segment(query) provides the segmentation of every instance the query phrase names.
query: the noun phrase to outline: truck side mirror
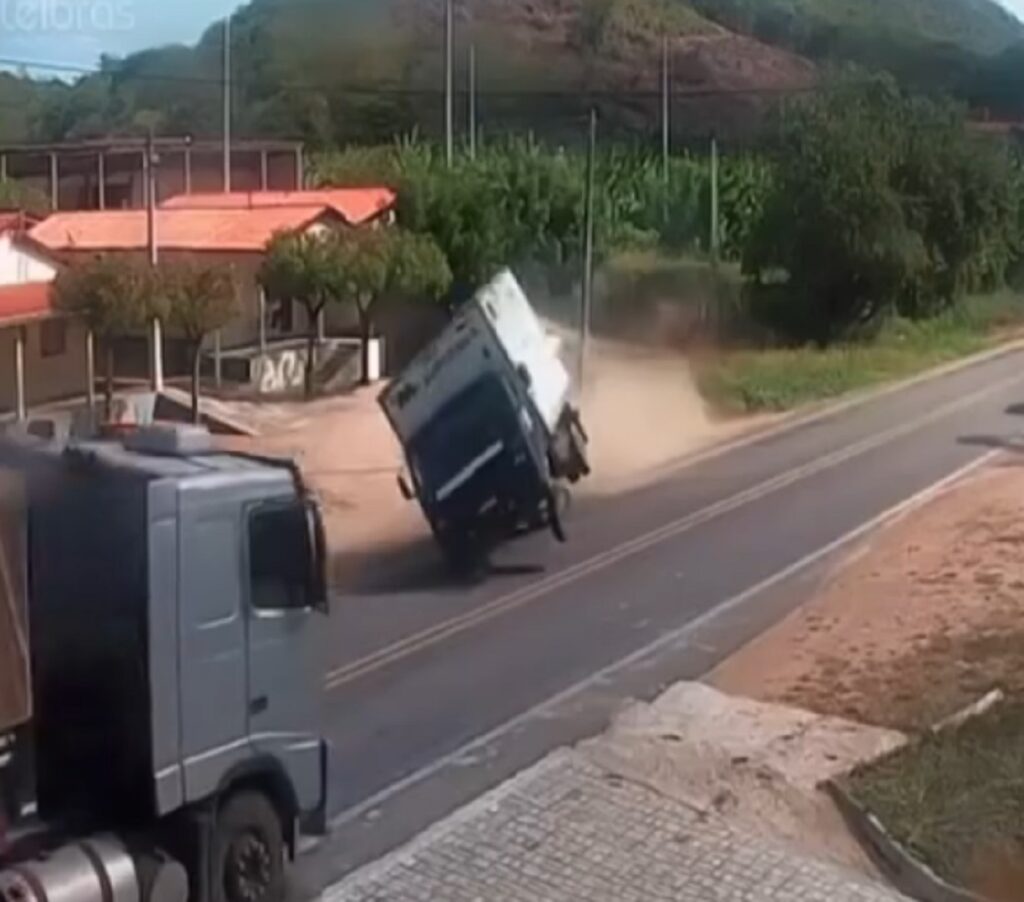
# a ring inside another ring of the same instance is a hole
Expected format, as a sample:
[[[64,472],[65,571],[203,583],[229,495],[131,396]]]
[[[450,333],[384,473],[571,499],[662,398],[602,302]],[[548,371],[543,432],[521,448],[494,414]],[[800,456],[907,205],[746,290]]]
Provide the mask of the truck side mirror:
[[[401,473],[397,475],[397,481],[401,494],[406,501],[411,501],[415,499],[415,493],[405,477],[405,475]]]
[[[306,506],[310,541],[308,588],[311,606],[317,611],[326,615],[330,613],[330,605],[326,574],[327,568],[327,542],[321,513],[316,503],[310,501]]]

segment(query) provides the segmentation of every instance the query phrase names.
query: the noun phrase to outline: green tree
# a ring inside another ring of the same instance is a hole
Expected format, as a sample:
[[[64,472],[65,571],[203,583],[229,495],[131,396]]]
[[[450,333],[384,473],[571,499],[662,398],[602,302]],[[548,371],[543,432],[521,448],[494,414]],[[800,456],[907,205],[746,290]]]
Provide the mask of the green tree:
[[[306,312],[308,325],[306,361],[304,383],[306,399],[312,398],[315,390],[316,353],[318,338],[318,324],[327,304],[340,298],[339,290],[342,280],[339,268],[342,258],[337,249],[336,238],[332,232],[283,233],[274,238],[268,249],[258,277],[269,298],[299,304]]]
[[[799,105],[784,122],[775,186],[747,244],[743,267],[751,280],[754,311],[789,338],[827,343],[872,326],[890,312],[913,317],[933,315],[951,306],[967,292],[1000,283],[1020,244],[1017,184],[1006,150],[981,142],[967,130],[961,110],[905,95],[887,78],[867,84],[840,83],[823,96]]]
[[[154,275],[159,280],[166,303],[166,318],[168,325],[185,339],[189,347],[191,370],[191,411],[194,424],[201,422],[200,397],[202,346],[206,337],[229,324],[237,315],[239,307],[239,291],[235,273],[231,267],[219,265],[203,265],[190,261],[162,263]]]
[[[338,258],[335,271],[342,277],[337,289],[338,298],[353,303],[357,313],[361,344],[361,371],[363,384],[369,384],[369,345],[374,333],[377,304],[382,298],[394,295],[416,295],[435,300],[445,295],[451,286],[452,274],[443,252],[430,237],[407,232],[398,228],[361,229],[351,233],[337,233],[330,242]]]
[[[0,182],[0,210],[18,210],[40,217],[48,215],[51,211],[50,201],[44,193],[27,184],[14,180]]]
[[[119,339],[145,329],[153,317],[163,312],[154,301],[152,274],[149,267],[136,258],[106,255],[73,264],[58,274],[54,289],[55,307],[84,321],[99,342],[105,361],[105,416],[108,420],[112,415],[114,372],[116,344]]]

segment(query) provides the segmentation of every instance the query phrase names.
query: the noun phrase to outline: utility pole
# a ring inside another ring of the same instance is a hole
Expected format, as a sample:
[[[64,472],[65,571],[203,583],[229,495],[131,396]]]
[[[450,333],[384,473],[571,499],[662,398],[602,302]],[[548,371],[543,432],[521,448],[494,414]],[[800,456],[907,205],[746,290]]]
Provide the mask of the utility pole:
[[[714,291],[711,303],[710,314],[714,316],[716,324],[720,322],[719,297],[719,266],[721,237],[720,232],[719,158],[717,137],[712,133],[710,145],[710,229],[709,246],[711,259],[712,281]],[[702,320],[706,326],[711,317],[706,309],[702,316]]]
[[[476,47],[475,43],[471,43],[469,50],[468,99],[469,153],[472,160],[476,160],[477,152],[477,70]]]
[[[582,302],[581,307],[578,371],[578,389],[582,396],[586,371],[587,354],[591,328],[593,293],[595,226],[594,196],[595,192],[597,129],[598,120],[596,108],[592,108],[590,113],[586,179],[586,185],[584,221]]]
[[[454,164],[454,62],[453,58],[454,48],[454,0],[445,0],[445,13],[444,17],[445,45],[444,60],[445,76],[445,136],[446,160],[448,168],[452,168]]]
[[[224,21],[223,74],[223,184],[225,194],[232,191],[232,164],[231,141],[232,119],[232,74],[231,51],[231,17],[229,14]]]
[[[158,181],[156,175],[159,160],[156,153],[153,129],[150,127],[147,133],[145,174],[147,190],[147,238],[149,262],[151,267],[156,268],[159,260],[157,225]],[[154,317],[151,323],[150,350],[150,365],[151,387],[154,392],[162,392],[164,388],[164,378],[162,336],[162,328],[158,317]]]
[[[157,200],[157,185],[156,170],[158,161],[156,157],[154,132],[151,126],[147,131],[146,146],[146,163],[145,167],[147,214],[147,243],[150,265],[154,267],[158,264],[158,249],[156,216]]]
[[[664,189],[667,193],[670,183],[671,126],[670,77],[670,60],[669,39],[667,35],[663,38],[662,55],[662,74],[661,83],[662,105],[662,161]]]
[[[712,263],[716,267],[719,261],[720,245],[719,157],[717,137],[712,133],[710,148],[710,174],[711,206],[710,237],[709,241]]]

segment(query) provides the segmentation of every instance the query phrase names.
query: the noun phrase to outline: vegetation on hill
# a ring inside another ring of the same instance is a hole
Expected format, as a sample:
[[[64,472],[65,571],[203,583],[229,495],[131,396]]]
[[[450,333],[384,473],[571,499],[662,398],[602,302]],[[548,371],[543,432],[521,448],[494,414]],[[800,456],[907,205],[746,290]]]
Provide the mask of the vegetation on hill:
[[[479,44],[481,116],[492,130],[530,130],[561,140],[580,131],[578,117],[599,90],[607,127],[650,138],[657,129],[658,103],[636,93],[657,91],[661,37],[671,35],[677,88],[736,91],[805,87],[816,63],[848,62],[891,71],[909,83],[1006,109],[1024,105],[1023,77],[1002,78],[1019,71],[1023,27],[993,0],[484,0],[459,4],[457,81],[464,87],[466,47],[470,35]],[[239,134],[300,137],[315,146],[378,141],[416,129],[436,136],[442,117],[441,0],[253,0],[235,15],[233,45],[236,74],[236,126]],[[75,138],[136,131],[152,125],[163,133],[217,134],[220,126],[221,25],[213,24],[194,47],[172,46],[145,51],[121,60],[103,58],[99,72],[69,85],[0,74],[0,141]],[[704,134],[751,112],[751,103],[720,98],[679,111],[678,128]],[[465,122],[464,98],[459,98],[459,122]]]

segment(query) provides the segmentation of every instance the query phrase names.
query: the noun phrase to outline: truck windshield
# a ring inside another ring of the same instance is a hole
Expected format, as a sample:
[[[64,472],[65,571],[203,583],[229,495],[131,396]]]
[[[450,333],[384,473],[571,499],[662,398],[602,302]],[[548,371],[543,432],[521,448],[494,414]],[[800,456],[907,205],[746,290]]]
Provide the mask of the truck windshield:
[[[510,394],[499,377],[492,375],[478,381],[458,395],[447,405],[418,433],[409,446],[410,463],[421,488],[431,495],[469,462],[499,443],[512,441],[516,433],[516,407]]]

